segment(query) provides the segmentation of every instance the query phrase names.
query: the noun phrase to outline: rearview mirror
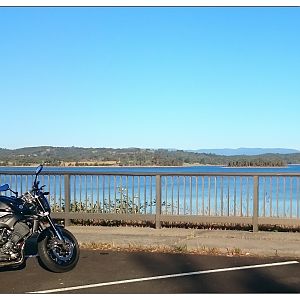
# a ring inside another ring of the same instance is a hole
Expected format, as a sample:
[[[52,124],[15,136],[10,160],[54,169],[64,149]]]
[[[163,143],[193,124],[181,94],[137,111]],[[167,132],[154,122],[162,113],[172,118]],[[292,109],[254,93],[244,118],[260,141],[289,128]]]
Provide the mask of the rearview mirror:
[[[0,192],[6,191],[9,190],[9,185],[7,184],[3,184],[5,185],[0,186]]]
[[[35,173],[37,175],[42,171],[43,167],[43,165],[39,165],[36,170]]]

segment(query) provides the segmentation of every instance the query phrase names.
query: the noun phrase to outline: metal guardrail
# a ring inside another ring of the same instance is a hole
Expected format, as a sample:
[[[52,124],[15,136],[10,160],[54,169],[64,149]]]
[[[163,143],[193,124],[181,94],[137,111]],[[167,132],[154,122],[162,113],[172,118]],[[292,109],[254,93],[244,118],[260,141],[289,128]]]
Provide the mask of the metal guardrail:
[[[41,184],[45,184],[50,194],[49,198],[53,217],[65,220],[65,224],[70,224],[71,220],[79,219],[84,220],[104,220],[149,221],[155,223],[155,228],[160,228],[163,222],[203,223],[236,224],[251,224],[254,231],[258,231],[258,226],[263,224],[293,226],[300,226],[300,173],[251,173],[247,172],[231,173],[144,173],[140,172],[130,173],[111,172],[107,173],[101,172],[48,171],[44,170],[40,176]],[[31,172],[2,171],[0,175],[0,184],[9,183],[12,189],[22,193],[30,189],[34,177]]]

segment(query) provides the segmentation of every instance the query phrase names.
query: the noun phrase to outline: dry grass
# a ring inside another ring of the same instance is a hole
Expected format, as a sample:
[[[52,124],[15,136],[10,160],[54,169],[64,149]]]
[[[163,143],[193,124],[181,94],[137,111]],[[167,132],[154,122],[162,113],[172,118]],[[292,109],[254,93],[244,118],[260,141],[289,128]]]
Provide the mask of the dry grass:
[[[240,256],[251,255],[248,253],[244,253],[241,249],[237,248],[229,249],[228,247],[225,251],[215,247],[209,247],[203,246],[197,249],[188,249],[186,245],[164,246],[144,246],[129,244],[125,246],[119,246],[109,243],[99,243],[92,242],[88,243],[80,243],[80,249],[97,250],[103,251],[132,252],[138,252],[161,253],[174,253],[174,254],[178,253],[204,255],[217,255],[236,256]]]

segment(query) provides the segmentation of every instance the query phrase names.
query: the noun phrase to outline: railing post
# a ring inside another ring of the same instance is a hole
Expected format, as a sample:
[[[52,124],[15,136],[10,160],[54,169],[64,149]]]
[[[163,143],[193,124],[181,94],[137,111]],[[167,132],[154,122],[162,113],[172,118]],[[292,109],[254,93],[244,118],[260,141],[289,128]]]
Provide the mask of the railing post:
[[[156,229],[160,229],[161,227],[161,192],[161,175],[156,175],[156,208],[155,223],[155,227]]]
[[[258,176],[254,176],[253,179],[254,180],[253,185],[253,219],[252,223],[253,227],[253,232],[258,232],[258,225],[259,207],[259,178]]]
[[[69,174],[65,174],[64,177],[64,187],[65,205],[65,211],[64,209],[65,216],[64,220],[65,224],[65,226],[70,226],[71,223],[69,218],[67,214],[69,214],[70,210],[70,176]]]

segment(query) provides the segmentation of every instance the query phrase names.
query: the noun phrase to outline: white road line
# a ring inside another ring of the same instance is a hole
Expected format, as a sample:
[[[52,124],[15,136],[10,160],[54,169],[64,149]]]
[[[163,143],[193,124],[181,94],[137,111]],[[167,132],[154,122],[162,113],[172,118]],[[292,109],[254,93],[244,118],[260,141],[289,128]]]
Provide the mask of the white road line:
[[[84,289],[99,287],[109,286],[123,284],[133,283],[147,281],[164,279],[181,277],[188,276],[192,276],[204,274],[223,272],[251,269],[279,266],[295,264],[300,263],[297,261],[287,261],[285,262],[281,262],[265,264],[256,265],[252,265],[237,267],[226,268],[192,272],[175,274],[158,276],[141,278],[125,280],[116,281],[100,283],[85,285],[53,289],[45,290],[41,291],[29,292],[27,293],[34,294],[44,294],[62,292]]]

